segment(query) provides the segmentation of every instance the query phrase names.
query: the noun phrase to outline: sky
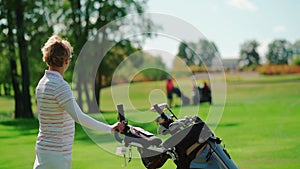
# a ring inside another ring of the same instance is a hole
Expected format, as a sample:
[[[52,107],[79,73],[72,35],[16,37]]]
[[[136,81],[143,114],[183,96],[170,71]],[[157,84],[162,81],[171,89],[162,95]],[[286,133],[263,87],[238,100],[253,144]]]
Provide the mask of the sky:
[[[276,39],[284,39],[292,43],[300,39],[300,16],[299,12],[300,8],[300,0],[149,0],[146,12],[166,14],[181,19],[197,28],[207,39],[215,43],[219,51],[222,58],[238,58],[240,45],[248,40],[254,40],[258,41],[260,45],[258,49],[259,54],[264,58],[269,43]],[[157,36],[157,38],[145,41],[144,49],[147,50],[156,49],[163,50],[173,55],[177,54],[178,43],[170,38]]]

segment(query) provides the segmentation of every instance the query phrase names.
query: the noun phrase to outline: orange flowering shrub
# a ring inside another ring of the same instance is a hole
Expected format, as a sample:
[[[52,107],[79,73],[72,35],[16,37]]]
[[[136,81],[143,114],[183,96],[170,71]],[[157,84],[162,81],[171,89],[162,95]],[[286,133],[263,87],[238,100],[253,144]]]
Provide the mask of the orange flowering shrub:
[[[256,71],[260,74],[270,75],[283,74],[289,74],[300,73],[300,66],[292,65],[294,66],[290,65],[275,65],[269,64],[271,65],[264,65],[257,67]]]

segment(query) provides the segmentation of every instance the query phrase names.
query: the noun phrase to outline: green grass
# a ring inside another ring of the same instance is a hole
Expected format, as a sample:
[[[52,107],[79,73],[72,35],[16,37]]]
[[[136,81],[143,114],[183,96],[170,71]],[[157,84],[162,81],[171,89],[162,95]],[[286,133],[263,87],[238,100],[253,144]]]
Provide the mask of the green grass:
[[[300,92],[299,86],[300,82],[285,82],[277,83],[263,83],[236,85],[230,85],[228,93],[229,93],[223,118],[219,126],[215,132],[227,142],[231,142],[227,145],[234,158],[241,168],[299,168],[300,152],[299,154],[298,148],[300,144],[297,140],[299,140],[299,125],[300,100],[299,96]],[[234,124],[233,126],[221,127],[226,126],[226,124]]]
[[[300,168],[300,154],[299,150],[300,144],[300,138],[299,131],[300,125],[299,121],[300,117],[300,86],[299,75],[279,76],[242,76],[228,75],[226,104],[222,118],[215,132],[217,136],[221,137],[227,149],[234,160],[241,169],[255,169],[259,168],[268,169],[280,168],[281,169]],[[0,153],[2,157],[0,160],[0,168],[8,168],[12,169],[23,168],[31,168],[33,163],[35,154],[34,148],[38,125],[37,120],[14,120],[7,116],[0,121],[0,142],[1,146]],[[75,141],[73,151],[73,169],[117,168],[121,168],[123,164],[123,158],[115,155],[98,146],[86,136],[85,131],[77,124]],[[134,106],[140,110],[139,112],[128,110],[127,114],[131,124],[143,126],[143,128],[155,132],[156,125],[150,122],[144,123],[136,122],[135,117],[147,121],[157,116],[146,110],[152,105],[148,102],[162,102],[159,90],[153,92],[150,88],[160,89],[164,91],[164,82],[148,82],[146,83],[138,83],[130,85],[130,98]],[[112,123],[116,121],[116,117],[115,106],[110,95],[110,89],[105,89],[102,93],[101,108],[106,121]],[[0,113],[8,113],[13,111],[13,99],[0,97]],[[194,110],[198,108],[194,106],[189,106],[181,108],[179,107],[174,108],[175,113],[182,117],[187,114],[195,114]],[[210,106],[207,103],[199,107],[199,116],[206,120]],[[139,159],[134,159],[127,166],[128,169],[137,169],[144,168]],[[170,159],[167,164],[161,168],[175,168]],[[188,95],[190,91],[188,85],[183,91]],[[106,142],[107,146],[114,146],[118,143]],[[115,86],[120,88],[120,93],[124,90],[119,86]],[[148,95],[152,92],[150,101]],[[99,138],[104,136],[99,132]]]
[[[5,96],[1,96],[0,99],[0,119],[6,118],[10,118],[12,117],[12,113],[14,110],[14,104],[13,97]]]

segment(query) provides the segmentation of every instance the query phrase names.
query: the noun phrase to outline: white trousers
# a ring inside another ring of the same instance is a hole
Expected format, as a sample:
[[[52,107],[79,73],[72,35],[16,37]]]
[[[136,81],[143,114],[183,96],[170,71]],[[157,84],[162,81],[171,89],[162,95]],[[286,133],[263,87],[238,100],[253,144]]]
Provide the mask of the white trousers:
[[[71,169],[72,159],[72,153],[65,154],[65,153],[46,152],[36,152],[36,156],[34,164],[33,169]]]

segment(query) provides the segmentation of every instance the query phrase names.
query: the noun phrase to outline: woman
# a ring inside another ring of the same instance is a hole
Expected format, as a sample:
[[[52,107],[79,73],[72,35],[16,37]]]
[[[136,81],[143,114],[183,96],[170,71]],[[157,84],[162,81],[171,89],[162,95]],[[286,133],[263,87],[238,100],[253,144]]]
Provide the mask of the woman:
[[[72,153],[72,147],[74,140],[74,120],[84,126],[88,128],[108,133],[110,133],[116,130],[122,131],[125,126],[121,123],[117,123],[112,126],[95,120],[83,113],[76,102],[71,89],[67,82],[63,78],[64,74],[67,69],[72,58],[72,48],[69,42],[56,35],[52,35],[42,48],[43,60],[48,66],[48,70],[46,70],[44,75],[39,82],[36,88],[36,97],[38,108],[39,131],[36,143],[36,157],[33,169],[71,169]]]

